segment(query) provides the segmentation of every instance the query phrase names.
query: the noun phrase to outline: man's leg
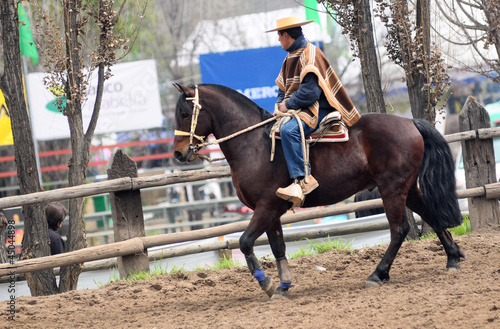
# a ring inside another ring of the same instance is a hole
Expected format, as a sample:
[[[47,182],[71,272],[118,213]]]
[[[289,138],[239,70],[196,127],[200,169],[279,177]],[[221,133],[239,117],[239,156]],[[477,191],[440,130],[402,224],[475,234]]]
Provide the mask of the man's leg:
[[[304,164],[303,149],[299,123],[296,119],[292,119],[282,127],[280,132],[282,145],[290,176],[294,180],[292,184],[287,187],[278,189],[276,193],[279,197],[292,202],[294,206],[298,206],[303,203],[304,195],[308,194],[318,186],[318,182],[311,175],[306,183],[304,180],[305,175]],[[301,120],[300,124],[302,124],[305,136],[311,133],[315,130],[307,125]]]

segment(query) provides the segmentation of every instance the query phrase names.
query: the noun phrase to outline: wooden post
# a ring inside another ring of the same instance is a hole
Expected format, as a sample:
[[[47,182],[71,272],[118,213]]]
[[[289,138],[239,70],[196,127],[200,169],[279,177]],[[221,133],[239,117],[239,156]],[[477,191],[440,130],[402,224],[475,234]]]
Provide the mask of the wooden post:
[[[119,242],[137,237],[145,237],[144,220],[140,190],[110,192],[110,203],[112,212],[114,236],[115,242]],[[134,178],[138,176],[136,163],[119,148],[115,148],[108,164],[108,179],[113,179],[125,177]],[[132,274],[138,273],[142,271],[149,272],[149,262],[147,248],[143,252],[133,255],[124,256],[118,257],[117,261],[120,278],[125,278]]]
[[[477,138],[473,140],[462,141],[463,158],[467,189],[483,186],[487,184],[496,182],[495,159],[492,139],[485,139],[481,140]],[[500,211],[498,199],[487,199],[486,196],[468,198],[470,222],[472,231],[492,223],[498,224],[500,219]],[[477,130],[483,128],[490,128],[491,126],[489,114],[473,97],[469,96],[459,115],[459,127],[460,131]]]
[[[226,260],[231,260],[232,258],[232,250],[230,249],[219,249],[219,256],[220,260],[224,260],[222,259],[226,258]],[[218,241],[224,241],[224,236],[219,236],[218,239]]]

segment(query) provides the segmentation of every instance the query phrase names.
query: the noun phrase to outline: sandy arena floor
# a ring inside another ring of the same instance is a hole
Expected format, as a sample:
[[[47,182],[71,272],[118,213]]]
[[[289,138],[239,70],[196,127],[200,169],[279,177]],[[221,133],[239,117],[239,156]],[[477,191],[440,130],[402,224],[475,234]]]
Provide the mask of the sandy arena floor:
[[[445,252],[437,239],[404,243],[392,268],[390,283],[378,288],[364,289],[364,283],[382,257],[387,246],[381,246],[353,251],[334,251],[289,261],[294,279],[289,299],[270,300],[261,290],[245,268],[214,271],[204,270],[189,273],[187,277],[161,276],[154,280],[132,283],[116,282],[95,290],[74,291],[54,296],[38,297],[21,297],[16,300],[16,322],[7,321],[7,308],[2,306],[0,327],[15,328],[250,328],[494,328],[500,328],[500,227],[455,238],[467,257],[460,272],[447,272]],[[266,272],[277,279],[277,271],[274,262],[266,263]],[[319,265],[327,270],[318,270]]]

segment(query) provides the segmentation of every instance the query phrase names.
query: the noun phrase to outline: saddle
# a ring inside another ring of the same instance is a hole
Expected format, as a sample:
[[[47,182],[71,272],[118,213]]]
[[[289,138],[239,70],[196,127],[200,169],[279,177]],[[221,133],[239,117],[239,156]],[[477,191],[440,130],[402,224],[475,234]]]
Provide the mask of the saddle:
[[[326,115],[324,119],[320,123],[319,128],[310,134],[306,136],[306,144],[313,144],[317,142],[344,142],[349,141],[348,130],[343,121],[340,112],[334,111]],[[287,116],[281,119],[277,124],[277,127],[271,131],[271,138],[281,139],[280,132],[282,126],[290,120],[295,120],[293,117]]]

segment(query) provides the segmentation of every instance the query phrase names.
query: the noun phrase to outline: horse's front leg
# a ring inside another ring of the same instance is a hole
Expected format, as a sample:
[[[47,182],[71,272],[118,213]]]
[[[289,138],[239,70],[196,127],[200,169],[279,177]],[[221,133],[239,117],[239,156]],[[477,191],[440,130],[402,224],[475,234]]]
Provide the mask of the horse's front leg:
[[[252,251],[250,255],[245,255],[246,262],[249,269],[251,273],[257,280],[262,290],[264,290],[270,298],[273,294],[273,282],[271,276],[266,276],[263,268],[256,256]]]
[[[259,283],[260,287],[271,297],[273,293],[273,284],[271,276],[266,276],[262,266],[254,253],[253,247],[256,239],[269,228],[269,223],[265,223],[265,218],[262,214],[262,211],[256,209],[248,226],[239,239],[240,249],[244,255],[249,269],[251,273]]]
[[[271,276],[266,276],[262,266],[254,253],[254,243],[257,238],[267,231],[275,257],[280,258],[278,270],[286,276],[289,272],[287,262],[280,259],[285,256],[284,243],[282,239],[282,233],[279,218],[286,210],[285,206],[280,213],[279,206],[274,205],[267,207],[262,206],[256,208],[251,220],[247,228],[240,238],[240,249],[244,255],[249,269],[251,273],[259,283],[260,287],[271,297],[274,291],[274,287]],[[277,244],[274,238],[270,237],[268,232],[275,232],[279,230],[282,242]],[[282,244],[282,253],[275,253],[276,246]],[[291,283],[291,275],[290,280]]]
[[[274,257],[275,257],[279,276],[280,280],[280,284],[276,289],[273,294],[273,298],[280,296],[288,297],[288,290],[291,286],[292,281],[292,277],[286,257],[286,247],[283,235],[281,223],[279,219],[275,220],[271,228],[266,231]]]

